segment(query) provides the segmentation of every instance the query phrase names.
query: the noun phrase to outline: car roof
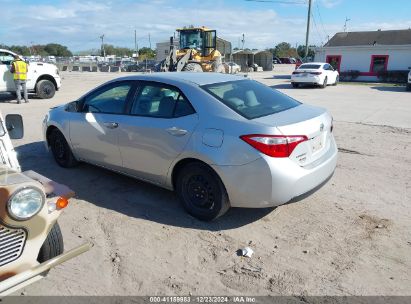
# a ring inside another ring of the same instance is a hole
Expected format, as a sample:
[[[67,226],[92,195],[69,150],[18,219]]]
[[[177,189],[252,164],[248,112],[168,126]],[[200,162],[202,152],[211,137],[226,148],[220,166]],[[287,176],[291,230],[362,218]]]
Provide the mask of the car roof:
[[[301,64],[303,65],[307,64],[322,65],[326,64],[328,63],[320,62],[308,62]]]
[[[223,82],[234,81],[244,79],[244,77],[220,73],[198,72],[157,72],[155,73],[147,74],[143,74],[121,77],[121,80],[142,80],[151,81],[166,82],[170,81],[177,82],[182,82],[196,84],[200,86],[203,85],[216,83]]]

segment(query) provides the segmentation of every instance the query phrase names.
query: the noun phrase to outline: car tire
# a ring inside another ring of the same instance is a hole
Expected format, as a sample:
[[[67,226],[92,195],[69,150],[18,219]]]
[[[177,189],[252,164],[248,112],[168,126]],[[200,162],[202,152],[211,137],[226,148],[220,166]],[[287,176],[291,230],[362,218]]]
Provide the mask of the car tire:
[[[186,211],[197,219],[204,221],[211,221],[216,219],[226,213],[230,207],[229,199],[225,188],[219,176],[209,167],[205,164],[198,162],[191,162],[186,165],[179,171],[176,182],[176,191]]]
[[[189,63],[187,64],[186,64],[182,70],[184,71],[191,72],[203,72],[203,70],[200,64],[194,63]]]
[[[44,79],[42,80],[40,80],[36,85],[36,94],[39,98],[44,99],[49,99],[53,97],[55,95],[56,89],[55,85],[50,80]]]
[[[323,89],[327,87],[328,78],[326,76],[322,85],[319,87],[323,88]]]
[[[339,82],[339,76],[337,76],[334,84],[333,85],[333,86],[337,86]]]
[[[294,82],[291,83],[293,88],[298,88],[299,86],[299,84]]]
[[[63,238],[59,224],[56,222],[50,231],[39,252],[37,260],[41,263],[49,260],[63,253],[64,251],[64,247]]]
[[[49,142],[52,153],[57,163],[62,167],[67,168],[75,167],[78,163],[73,154],[70,147],[67,142],[64,136],[58,129],[53,129],[49,137]]]
[[[406,87],[407,92],[408,91],[411,91],[411,85],[409,82]]]

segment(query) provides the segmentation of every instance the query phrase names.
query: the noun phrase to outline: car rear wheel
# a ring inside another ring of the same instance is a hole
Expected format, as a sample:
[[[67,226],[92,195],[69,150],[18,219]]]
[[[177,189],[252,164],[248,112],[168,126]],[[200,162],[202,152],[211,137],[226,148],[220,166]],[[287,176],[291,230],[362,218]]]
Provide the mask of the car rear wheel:
[[[297,88],[299,87],[299,84],[294,82],[292,82],[292,87]]]
[[[64,136],[58,129],[54,129],[51,133],[49,139],[49,143],[54,157],[57,163],[62,167],[67,168],[75,167],[78,163],[73,154]]]
[[[186,211],[193,216],[203,221],[211,221],[225,214],[230,207],[228,196],[225,188],[221,180],[215,172],[211,168],[204,164],[199,162],[193,162],[184,166],[180,171],[177,177],[176,186],[176,190],[181,201]]]
[[[42,99],[47,99],[52,98],[55,94],[56,89],[54,85],[50,80],[45,79],[41,80],[36,84],[36,95]]]
[[[321,88],[326,88],[327,86],[327,82],[328,80],[326,76],[323,83],[321,86]]]
[[[407,92],[408,91],[411,91],[411,85],[409,82],[406,87]]]
[[[41,263],[51,259],[63,253],[64,251],[64,246],[62,234],[59,226],[57,222],[53,225],[53,226],[48,235],[39,252],[37,260]]]

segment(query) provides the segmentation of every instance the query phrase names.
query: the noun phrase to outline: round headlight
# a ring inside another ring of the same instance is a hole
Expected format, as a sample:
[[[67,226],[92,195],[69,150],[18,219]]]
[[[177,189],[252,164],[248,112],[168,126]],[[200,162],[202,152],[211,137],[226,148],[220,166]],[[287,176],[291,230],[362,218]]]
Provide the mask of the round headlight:
[[[8,210],[9,214],[13,219],[18,220],[27,220],[35,215],[40,211],[43,206],[45,201],[45,197],[42,191],[37,188],[33,187],[28,187],[17,190],[11,197],[8,202]]]

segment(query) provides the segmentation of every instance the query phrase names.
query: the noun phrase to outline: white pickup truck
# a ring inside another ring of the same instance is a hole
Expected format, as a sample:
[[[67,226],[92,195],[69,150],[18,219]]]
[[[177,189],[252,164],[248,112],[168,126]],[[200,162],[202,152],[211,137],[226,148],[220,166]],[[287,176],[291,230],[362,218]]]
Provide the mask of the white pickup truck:
[[[54,64],[39,62],[33,62],[29,64],[29,70],[27,76],[27,89],[29,93],[35,93],[39,98],[44,99],[52,98],[61,85],[61,80],[58,69]],[[10,92],[14,93],[16,91],[12,73],[10,71],[10,63],[14,60],[13,55],[17,55],[9,50],[0,49],[0,93],[5,92]]]

